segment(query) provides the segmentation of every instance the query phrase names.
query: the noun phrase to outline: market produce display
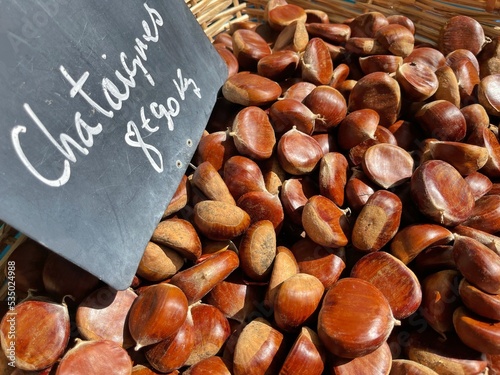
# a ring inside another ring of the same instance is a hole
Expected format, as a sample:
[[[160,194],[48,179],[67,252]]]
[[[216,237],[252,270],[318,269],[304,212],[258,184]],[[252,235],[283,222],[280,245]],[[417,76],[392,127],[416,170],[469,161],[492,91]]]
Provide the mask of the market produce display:
[[[261,19],[236,22],[213,38],[213,45],[228,67],[228,75],[194,157],[147,246],[130,289],[117,291],[28,238],[7,261],[16,266],[16,305],[5,312],[0,329],[4,373],[23,374],[273,374],[500,374],[500,137],[497,129],[500,116],[500,38],[487,36],[480,22],[468,16],[455,16],[446,21],[435,42],[418,39],[414,20],[402,15],[385,15],[373,10],[336,24],[324,11],[302,7],[285,0],[268,0]]]

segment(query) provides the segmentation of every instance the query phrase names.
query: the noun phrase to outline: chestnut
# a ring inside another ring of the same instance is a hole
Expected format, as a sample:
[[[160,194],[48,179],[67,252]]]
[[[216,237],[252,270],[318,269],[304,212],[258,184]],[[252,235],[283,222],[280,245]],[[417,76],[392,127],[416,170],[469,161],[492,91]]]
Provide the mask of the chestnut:
[[[269,59],[273,60],[272,56],[275,55],[279,58],[279,52],[285,52],[300,53],[296,55],[298,64],[300,64],[300,54],[304,51],[308,44],[309,38],[304,20],[300,19],[292,22],[283,28],[273,40],[271,41],[273,54],[269,55]],[[283,65],[288,60],[285,55],[285,59],[281,58],[278,64]],[[277,80],[280,78],[289,78],[279,76],[274,78]],[[300,66],[295,64],[295,69]],[[291,59],[295,62],[295,56]],[[259,63],[257,68],[259,72]]]
[[[311,136],[300,131],[295,126],[284,134],[283,134],[278,143],[277,148],[277,154],[281,167],[287,172],[294,175],[303,175],[311,172],[315,169],[323,155],[323,150],[317,141]]]
[[[467,183],[457,170],[448,163],[440,160],[428,160],[419,166],[415,171],[411,177],[411,194],[419,210],[425,215],[435,222],[447,226],[457,225],[465,221],[471,214],[475,204],[474,196]]]
[[[484,31],[481,24],[478,21],[471,17],[463,15],[459,15],[450,18],[440,29],[438,39],[438,46],[441,51],[445,55],[457,49],[462,48],[469,49],[475,56],[479,53],[483,47],[486,41]]]
[[[302,79],[305,81],[310,82],[316,85],[326,85],[330,83],[333,73],[333,64],[328,47],[323,39],[317,37],[313,37],[309,41],[301,57],[301,69]]]
[[[323,295],[324,287],[320,280],[314,276],[300,272],[288,278],[278,285],[274,294],[274,299],[273,303],[274,311],[274,319],[278,327],[284,331],[291,332],[298,330],[303,325],[308,323],[318,307]]]
[[[361,279],[348,277],[341,279],[326,291],[318,316],[317,332],[322,342],[328,351],[338,356],[346,358],[356,358],[371,353],[384,344],[389,336],[395,324],[401,324],[394,319],[389,303],[382,292],[370,283]]]
[[[208,199],[217,200],[236,205],[235,201],[228,188],[218,171],[209,161],[204,161],[196,167],[191,179],[192,185],[199,189]]]
[[[396,234],[399,229],[403,207],[400,199],[397,195],[386,190],[378,190],[371,195],[366,203],[357,217],[353,227],[351,239],[354,247],[359,250],[373,252],[377,251],[384,247]]]
[[[209,255],[200,262],[175,274],[170,280],[170,284],[179,288],[183,291],[185,297],[190,305],[198,301],[202,298],[216,285],[232,273],[239,265],[239,259],[237,254],[231,250],[221,250]]]
[[[200,257],[202,248],[199,236],[195,228],[191,222],[187,220],[175,217],[173,217],[159,222],[151,237],[151,241],[160,245],[166,246],[176,251],[188,259],[194,261]]]
[[[376,111],[380,117],[380,125],[387,126],[391,125],[398,119],[401,108],[401,90],[397,81],[388,74],[383,72],[375,72],[366,75],[359,79],[354,86],[349,96],[348,106],[349,112],[365,108],[369,108]]]
[[[106,285],[96,290],[82,301],[78,307],[76,313],[76,324],[81,335],[88,340],[96,340],[103,339],[115,342],[126,349],[134,346],[134,342],[130,334],[128,327],[128,315],[130,308],[137,296],[137,295],[131,288],[121,291],[116,291]]]
[[[132,360],[126,351],[116,343],[104,340],[98,340],[84,341],[80,340],[77,344],[66,353],[57,367],[56,375],[79,375],[95,373],[106,374],[127,375],[132,373]]]
[[[408,317],[418,309],[422,300],[422,292],[420,283],[414,272],[402,262],[387,252],[377,251],[364,256],[356,262],[350,272],[350,276],[366,280],[378,288],[384,295],[388,301],[392,310],[393,316],[397,319],[403,319]]]
[[[347,103],[344,97],[339,90],[329,85],[318,85],[304,98],[302,102],[317,116],[315,120],[315,132],[328,132],[328,130],[336,127],[345,117],[347,113]]]
[[[70,318],[67,306],[47,300],[40,300],[28,299],[18,304],[4,315],[0,323],[0,341],[3,352],[10,362],[14,362],[17,369],[28,371],[40,371],[54,364],[63,354],[68,344],[70,335]]]
[[[265,77],[263,77],[257,74],[246,72],[238,72],[226,80],[222,87],[222,93],[225,99],[233,103],[245,106],[260,106],[272,103],[274,101],[281,95],[282,90],[278,83]]]
[[[261,281],[268,279],[271,272],[274,259],[276,255],[276,235],[274,226],[272,222],[268,220],[260,220],[253,223],[243,235],[239,248],[239,254],[240,264],[243,271],[247,276],[254,280]]]
[[[135,349],[136,351],[145,346],[154,344],[166,339],[175,334],[182,325],[187,317],[188,305],[187,298],[180,288],[170,284],[160,283],[148,287],[142,291],[134,301],[130,309],[129,314],[128,326],[131,334],[136,343]]]
[[[239,67],[243,70],[256,70],[257,64],[260,59],[271,54],[271,49],[263,37],[258,34],[255,30],[249,29],[238,29],[232,35],[232,46],[233,54],[237,59]]]
[[[322,375],[325,365],[325,350],[318,337],[315,331],[305,326],[301,328],[301,329],[286,357],[282,367],[281,366],[280,374],[312,375]]]
[[[234,238],[246,231],[250,224],[251,218],[244,210],[237,206],[223,202],[208,200],[197,203],[194,207],[194,224],[202,234],[210,239],[217,240],[225,240]]]
[[[346,233],[350,233],[350,229],[345,212],[327,198],[320,195],[316,195],[308,199],[308,201],[304,206],[302,217],[302,224],[307,235],[315,242],[320,245],[328,247],[341,247],[347,245],[348,239]]]
[[[239,335],[234,349],[233,364],[233,370],[235,375],[248,375],[270,373],[276,373],[279,369],[279,361],[284,338],[282,333],[276,329],[272,327],[268,321],[259,317],[248,323],[243,329]]]
[[[271,157],[276,142],[274,130],[272,126],[267,113],[259,107],[255,106],[248,106],[239,111],[233,122],[230,134],[233,138],[235,146],[241,155],[246,156],[254,160],[263,160]]]

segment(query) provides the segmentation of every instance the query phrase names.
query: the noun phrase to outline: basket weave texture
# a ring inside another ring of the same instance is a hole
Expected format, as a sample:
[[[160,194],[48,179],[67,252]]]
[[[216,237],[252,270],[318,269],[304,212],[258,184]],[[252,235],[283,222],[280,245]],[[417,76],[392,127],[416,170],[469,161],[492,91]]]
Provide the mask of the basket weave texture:
[[[343,22],[346,18],[351,18],[369,11],[377,11],[386,15],[399,14],[407,16],[414,22],[416,29],[416,38],[436,43],[441,28],[448,19],[456,15],[467,15],[479,21],[483,26],[486,35],[492,38],[500,35],[500,0],[458,0],[453,2],[444,0],[439,1],[429,0],[320,0],[313,1],[300,0],[288,0],[289,3],[298,5],[306,9],[319,9],[324,11],[329,15],[332,22]],[[211,39],[220,32],[227,31],[232,23],[247,20],[262,20],[263,10],[268,0],[251,0],[244,2],[236,0],[186,0],[186,2],[209,38]]]

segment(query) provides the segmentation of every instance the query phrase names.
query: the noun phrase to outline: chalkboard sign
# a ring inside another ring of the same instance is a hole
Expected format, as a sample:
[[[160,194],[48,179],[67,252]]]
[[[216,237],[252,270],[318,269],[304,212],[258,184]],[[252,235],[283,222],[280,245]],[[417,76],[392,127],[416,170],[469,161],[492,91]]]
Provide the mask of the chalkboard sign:
[[[201,137],[221,86],[227,75],[226,67],[183,0],[0,0],[0,219],[98,277],[116,289],[125,289],[130,285],[145,247],[180,181]]]

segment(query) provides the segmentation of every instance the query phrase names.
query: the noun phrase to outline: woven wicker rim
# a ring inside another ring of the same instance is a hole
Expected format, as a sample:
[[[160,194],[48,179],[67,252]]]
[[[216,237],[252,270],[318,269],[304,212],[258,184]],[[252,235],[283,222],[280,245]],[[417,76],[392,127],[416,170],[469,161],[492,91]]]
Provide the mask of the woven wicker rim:
[[[399,14],[407,16],[415,23],[417,39],[436,43],[440,29],[449,18],[456,15],[466,15],[472,17],[482,24],[486,35],[492,38],[500,35],[500,0],[459,0],[452,2],[444,0],[439,1],[429,0],[319,0],[312,1],[302,0],[288,0],[288,2],[301,6],[306,9],[319,9],[324,11],[329,15],[332,22],[341,22],[345,20],[370,11],[378,11],[386,15]],[[262,21],[263,10],[268,0],[250,0],[243,2],[236,0],[185,0],[207,35],[212,40],[214,36],[221,32],[229,30],[231,24],[239,21],[252,20]]]

